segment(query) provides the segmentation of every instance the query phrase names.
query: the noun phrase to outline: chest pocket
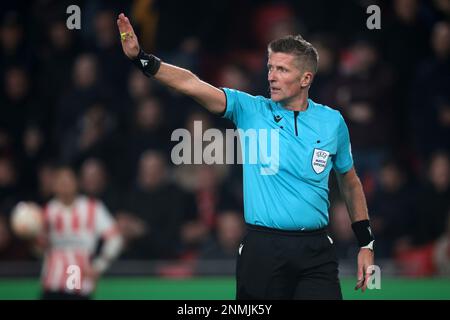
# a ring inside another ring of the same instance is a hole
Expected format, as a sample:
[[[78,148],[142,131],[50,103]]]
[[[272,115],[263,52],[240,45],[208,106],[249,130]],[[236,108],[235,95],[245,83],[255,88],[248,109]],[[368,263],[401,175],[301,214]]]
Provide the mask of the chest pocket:
[[[337,138],[333,137],[332,138],[317,140],[312,143],[310,142],[307,146],[307,156],[303,163],[303,172],[304,178],[314,182],[319,182],[327,177],[332,167],[332,163],[336,154],[337,148]]]

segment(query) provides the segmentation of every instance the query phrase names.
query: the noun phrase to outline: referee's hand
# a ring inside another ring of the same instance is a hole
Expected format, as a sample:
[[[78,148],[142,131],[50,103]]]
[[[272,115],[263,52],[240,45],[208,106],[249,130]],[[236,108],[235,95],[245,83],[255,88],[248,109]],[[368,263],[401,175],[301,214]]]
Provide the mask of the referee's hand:
[[[128,58],[133,59],[137,57],[139,53],[139,48],[140,50],[139,43],[137,37],[129,20],[122,12],[118,17],[117,24],[119,29],[122,46],[123,51]]]
[[[374,264],[374,254],[372,250],[365,248],[361,248],[358,255],[358,262],[357,283],[355,287],[355,291],[361,288],[362,293],[366,290],[368,281],[369,281],[370,274],[367,274],[367,271],[368,267]]]

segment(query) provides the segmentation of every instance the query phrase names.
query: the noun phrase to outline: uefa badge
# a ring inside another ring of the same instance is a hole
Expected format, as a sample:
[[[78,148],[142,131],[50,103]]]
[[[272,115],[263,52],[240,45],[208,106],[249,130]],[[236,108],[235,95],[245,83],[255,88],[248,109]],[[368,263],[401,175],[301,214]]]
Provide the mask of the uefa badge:
[[[314,171],[318,174],[322,173],[325,169],[327,165],[328,157],[329,159],[330,152],[318,149],[314,149],[312,160],[312,166]]]

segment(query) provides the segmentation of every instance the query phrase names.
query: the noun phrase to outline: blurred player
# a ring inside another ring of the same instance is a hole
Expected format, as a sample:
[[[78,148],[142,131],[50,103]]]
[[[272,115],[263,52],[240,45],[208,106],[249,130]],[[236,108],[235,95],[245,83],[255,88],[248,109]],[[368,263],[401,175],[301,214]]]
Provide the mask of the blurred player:
[[[98,278],[118,255],[122,247],[122,238],[119,233],[114,220],[104,205],[99,201],[78,194],[77,178],[73,169],[68,166],[61,166],[56,169],[54,184],[54,198],[49,201],[44,209],[45,233],[38,241],[41,248],[45,250],[45,258],[42,273],[42,299],[90,299],[95,287]],[[94,257],[100,238],[103,242],[99,254]]]

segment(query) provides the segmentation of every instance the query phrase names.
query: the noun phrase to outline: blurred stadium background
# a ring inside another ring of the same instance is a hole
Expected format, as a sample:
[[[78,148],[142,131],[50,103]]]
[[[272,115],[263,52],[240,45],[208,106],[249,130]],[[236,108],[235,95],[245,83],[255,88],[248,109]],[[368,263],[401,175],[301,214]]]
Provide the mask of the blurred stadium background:
[[[260,95],[267,95],[265,46],[271,39],[285,34],[300,33],[318,49],[320,57],[319,71],[310,92],[311,98],[341,111],[349,127],[356,168],[363,182],[374,232],[377,238],[376,262],[382,270],[382,288],[361,294],[354,292],[357,247],[344,206],[333,178],[330,182],[330,206],[331,231],[339,255],[344,297],[350,299],[450,299],[450,166],[449,162],[450,128],[450,0],[340,1],[269,1],[241,0],[217,1],[197,0],[71,1],[38,0],[1,2],[0,11],[0,299],[36,299],[39,295],[39,276],[41,261],[28,242],[16,238],[9,228],[11,208],[20,200],[29,200],[43,204],[51,198],[53,166],[58,161],[70,162],[77,170],[82,192],[101,199],[115,216],[126,240],[126,247],[118,260],[101,280],[95,297],[101,299],[234,299],[234,256],[243,232],[241,171],[238,165],[197,165],[175,166],[170,163],[171,133],[176,128],[192,129],[193,121],[201,119],[203,128],[231,128],[231,124],[206,113],[193,101],[164,88],[141,75],[123,55],[115,22],[117,14],[125,11],[137,29],[142,46],[168,62],[187,68],[217,86],[229,87]],[[381,30],[368,30],[366,7],[375,3],[381,7]],[[73,3],[81,7],[81,30],[68,30],[66,8]]]

